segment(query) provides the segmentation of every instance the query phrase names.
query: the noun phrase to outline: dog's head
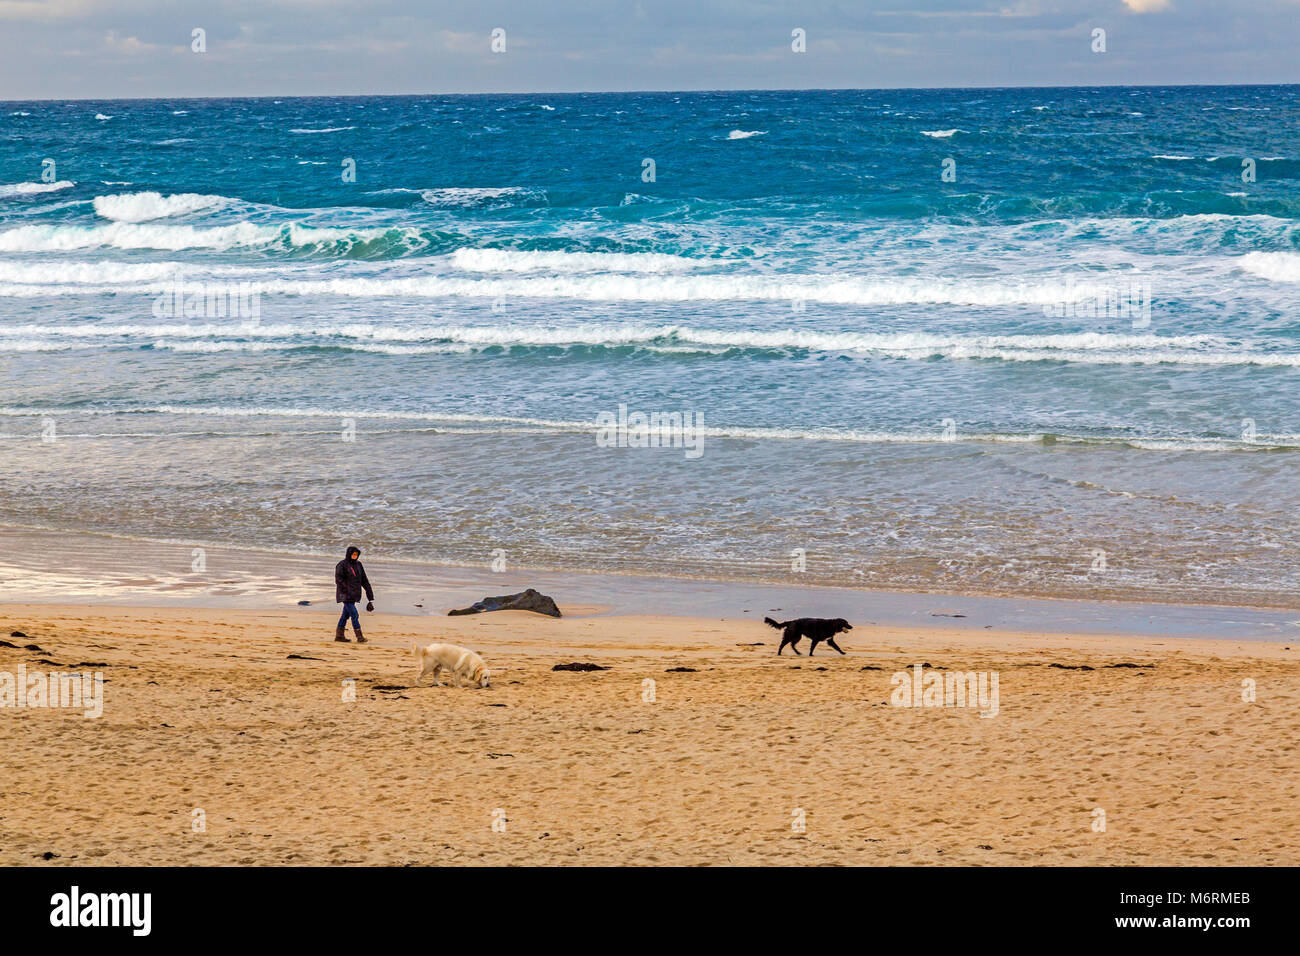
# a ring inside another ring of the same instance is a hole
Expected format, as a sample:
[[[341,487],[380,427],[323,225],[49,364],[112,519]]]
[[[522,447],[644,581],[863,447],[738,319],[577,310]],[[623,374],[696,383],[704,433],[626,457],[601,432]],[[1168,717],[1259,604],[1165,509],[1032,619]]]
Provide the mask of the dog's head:
[[[833,623],[835,627],[834,633],[841,633],[852,629],[852,626],[844,619],[834,619]]]
[[[490,670],[482,664],[475,666],[472,676],[472,680],[478,687],[483,688],[490,687]]]

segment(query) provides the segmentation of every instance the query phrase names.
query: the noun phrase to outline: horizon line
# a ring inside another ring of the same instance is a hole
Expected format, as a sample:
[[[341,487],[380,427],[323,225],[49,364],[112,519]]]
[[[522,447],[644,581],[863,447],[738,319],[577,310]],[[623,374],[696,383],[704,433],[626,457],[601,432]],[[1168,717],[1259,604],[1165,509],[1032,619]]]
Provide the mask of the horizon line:
[[[853,92],[908,92],[1042,90],[1155,89],[1239,89],[1289,87],[1300,87],[1300,82],[1257,83],[1170,83],[992,86],[932,86],[860,87],[745,87],[701,89],[577,90],[501,91],[395,93],[246,94],[238,95],[169,95],[98,97],[47,97],[12,99],[0,99],[0,103],[81,102],[164,101],[197,100],[330,99],[452,97],[535,96],[650,95],[744,93],[830,93]]]

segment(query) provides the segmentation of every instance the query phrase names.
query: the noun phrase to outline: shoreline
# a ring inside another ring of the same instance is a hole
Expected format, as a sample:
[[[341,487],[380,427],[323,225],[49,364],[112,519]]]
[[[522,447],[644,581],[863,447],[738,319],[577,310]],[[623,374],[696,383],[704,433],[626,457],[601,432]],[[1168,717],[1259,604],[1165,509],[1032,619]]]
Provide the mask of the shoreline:
[[[1079,633],[1171,636],[1269,641],[1300,640],[1300,613],[1294,608],[1265,606],[1145,602],[1103,598],[1030,597],[967,593],[856,589],[831,585],[717,580],[637,574],[509,568],[499,573],[487,569],[362,554],[384,613],[439,617],[452,607],[465,607],[488,595],[510,594],[531,586],[555,598],[561,609],[578,605],[617,615],[650,614],[744,620],[775,612],[780,619],[808,616],[843,617],[856,622],[911,628],[944,624],[971,631],[989,628],[1028,633]],[[243,547],[207,546],[102,533],[71,533],[7,526],[0,527],[0,579],[5,585],[5,605],[25,603],[278,610],[288,608],[299,613],[335,612],[331,571],[337,557]],[[193,570],[200,550],[204,570]]]

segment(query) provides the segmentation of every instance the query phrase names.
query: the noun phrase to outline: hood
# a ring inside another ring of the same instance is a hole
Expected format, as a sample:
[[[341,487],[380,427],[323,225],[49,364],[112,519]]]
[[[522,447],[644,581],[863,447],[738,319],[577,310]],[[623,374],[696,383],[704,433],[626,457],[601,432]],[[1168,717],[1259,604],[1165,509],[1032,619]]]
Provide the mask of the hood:
[[[359,558],[360,550],[357,546],[349,546],[345,553],[345,560],[351,560],[353,552],[357,552]]]

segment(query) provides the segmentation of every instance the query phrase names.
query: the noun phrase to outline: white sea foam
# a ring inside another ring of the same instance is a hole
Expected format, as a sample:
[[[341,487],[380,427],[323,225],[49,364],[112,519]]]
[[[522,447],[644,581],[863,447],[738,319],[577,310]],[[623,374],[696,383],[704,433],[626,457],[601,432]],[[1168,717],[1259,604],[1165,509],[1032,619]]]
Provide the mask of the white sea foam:
[[[31,225],[0,232],[0,251],[19,252],[65,251],[103,247],[126,249],[155,249],[175,251],[186,249],[222,249],[268,243],[277,238],[281,231],[277,228],[259,226],[245,222],[223,226],[204,228],[189,226],[115,222],[104,226]]]
[[[280,225],[261,225],[243,221],[227,225],[206,227],[161,223],[114,222],[99,226],[31,225],[0,232],[0,252],[66,251],[102,247],[177,251],[187,249],[210,249],[221,250],[277,244],[293,248],[328,245],[350,248],[356,244],[384,237],[394,237],[416,248],[423,242],[420,231],[413,228],[395,229],[379,227],[368,229],[310,227],[295,223]]]
[[[75,183],[71,181],[57,181],[52,183],[38,182],[0,183],[0,198],[12,196],[31,195],[57,191],[73,187]]]
[[[465,207],[498,202],[506,200],[528,199],[546,195],[540,191],[522,187],[447,187],[418,190],[422,199],[431,205],[438,206]]]
[[[1184,254],[1198,241],[1217,250],[1226,236],[1288,241],[1300,236],[1300,227],[1295,220],[1261,214],[1196,213],[1166,218],[1139,217],[1092,218],[1045,220],[988,227],[941,227],[934,235],[951,235],[959,231],[964,235],[983,234],[993,237],[1009,235],[1023,239],[1037,239],[1049,230],[1060,230],[1063,238],[1081,236],[1092,242],[1113,243],[1164,237],[1179,243]]]
[[[0,260],[0,283],[14,283],[32,288],[36,294],[55,295],[63,293],[82,294],[90,287],[97,287],[103,291],[160,291],[175,278],[182,277],[187,281],[203,281],[209,279],[239,278],[251,281],[275,273],[264,268],[239,266],[207,265],[200,266],[174,261],[129,263],[110,260],[94,261],[42,260],[17,261]],[[118,290],[119,285],[137,284],[137,289]]]
[[[592,433],[603,427],[597,421],[425,411],[371,410],[285,406],[177,405],[165,404],[117,408],[61,406],[33,407],[0,407],[0,416],[22,418],[54,415],[87,417],[161,415],[242,419],[356,419],[420,424],[493,427],[475,429],[474,433]],[[693,426],[693,431],[707,438],[792,441],[827,441],[872,444],[973,443],[1039,444],[1050,437],[1047,433],[958,432],[951,434],[930,430],[887,430],[826,427],[816,428],[769,427],[737,425]],[[1051,434],[1050,439],[1056,443],[1091,445],[1122,445],[1153,450],[1180,451],[1252,451],[1293,446],[1300,436],[1258,436],[1253,443],[1209,436],[1167,436],[1151,437]],[[672,425],[645,428],[647,433],[673,435],[681,430]]]
[[[475,272],[524,272],[545,271],[568,272],[638,272],[655,273],[676,272],[705,265],[705,261],[665,254],[645,253],[603,253],[548,251],[527,251],[500,249],[458,249],[449,257],[456,269]]]
[[[1266,279],[1279,282],[1300,282],[1300,254],[1287,252],[1252,252],[1240,258],[1239,264],[1246,271]]]
[[[115,117],[110,115],[106,115],[101,113],[97,113],[94,118],[100,121],[105,121],[110,120]]]
[[[395,325],[258,323],[241,325],[233,322],[226,324],[22,324],[0,328],[0,346],[9,341],[60,343],[118,339],[108,345],[148,342],[160,347],[202,351],[263,351],[324,346],[396,354],[436,353],[495,347],[634,347],[663,352],[719,352],[736,349],[787,350],[856,354],[902,360],[993,360],[1009,362],[1064,362],[1089,365],[1155,365],[1300,367],[1300,353],[1237,346],[1215,335],[1168,336],[1085,333],[1046,335],[944,335],[913,333],[827,332],[792,329],[765,331],[734,331],[676,326],[614,326],[590,324],[561,327],[547,325],[483,326],[424,324]]]
[[[700,267],[715,267],[727,260],[699,260],[655,254],[538,252],[507,250],[460,250],[444,259],[463,274],[385,274],[349,268],[328,279],[297,275],[298,267],[286,263],[258,284],[268,294],[362,298],[507,298],[570,300],[592,302],[796,302],[862,306],[887,305],[1057,306],[1095,303],[1107,287],[1065,277],[1027,281],[1004,278],[953,279],[917,276],[877,278],[842,274],[754,274],[750,269],[700,273]],[[428,241],[418,230],[351,230],[299,226],[263,226],[244,222],[225,226],[205,227],[152,223],[113,223],[101,226],[26,226],[0,232],[0,252],[70,251],[100,247],[171,250],[255,247],[342,253],[380,237],[416,252]]]
[[[51,285],[56,287],[84,285],[110,285],[120,283],[146,283],[163,281],[182,272],[185,267],[175,262],[141,263],[60,261],[56,262],[34,261],[0,261],[0,282],[40,286]]]
[[[223,196],[186,193],[165,196],[157,192],[147,191],[95,197],[93,201],[94,210],[100,217],[121,222],[136,223],[189,214],[194,212],[215,209],[228,204],[232,201]]]
[[[614,302],[800,301],[842,305],[913,305],[946,304],[992,306],[1015,305],[1050,305],[1090,299],[1098,291],[1087,284],[1064,279],[1029,282],[994,279],[955,280],[924,277],[871,277],[807,274],[778,276],[733,273],[696,275],[561,274],[512,278],[466,278],[442,276],[415,276],[403,278],[341,278],[329,281],[271,280],[266,291],[300,295],[329,294],[358,297],[430,297],[543,298]],[[0,234],[0,248],[4,247],[5,234]]]
[[[30,340],[6,338],[0,341],[0,352],[40,352],[66,350],[76,346],[72,343],[44,340]]]
[[[726,138],[729,140],[739,140],[759,136],[766,135],[766,131],[749,131],[737,129],[732,129]]]
[[[341,127],[321,128],[294,128],[289,130],[290,133],[297,134],[323,134],[356,129],[358,127],[352,126],[345,126]]]
[[[152,348],[172,351],[189,353],[210,354],[229,352],[262,352],[284,350],[285,346],[267,342],[211,341],[188,341],[177,343],[161,339],[151,343]]]
[[[961,130],[953,128],[955,129],[941,130],[922,131],[922,135],[933,138],[949,138]]]

